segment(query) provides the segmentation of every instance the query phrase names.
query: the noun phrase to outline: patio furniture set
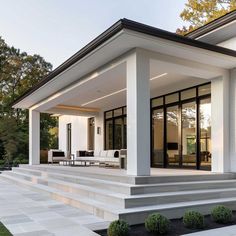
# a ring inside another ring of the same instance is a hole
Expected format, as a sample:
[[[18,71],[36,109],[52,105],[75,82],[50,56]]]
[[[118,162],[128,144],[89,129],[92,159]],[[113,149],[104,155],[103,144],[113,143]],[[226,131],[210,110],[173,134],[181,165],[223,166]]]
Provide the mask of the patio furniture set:
[[[83,151],[76,151],[76,154],[71,154],[67,155],[64,151],[52,149],[48,151],[48,163],[54,164],[55,163],[59,163],[60,165],[79,166],[77,165],[82,166],[97,165],[107,167],[118,167],[122,169],[126,169],[126,161],[127,151],[126,149],[116,150],[104,150],[100,151],[96,150],[92,151],[93,150]]]

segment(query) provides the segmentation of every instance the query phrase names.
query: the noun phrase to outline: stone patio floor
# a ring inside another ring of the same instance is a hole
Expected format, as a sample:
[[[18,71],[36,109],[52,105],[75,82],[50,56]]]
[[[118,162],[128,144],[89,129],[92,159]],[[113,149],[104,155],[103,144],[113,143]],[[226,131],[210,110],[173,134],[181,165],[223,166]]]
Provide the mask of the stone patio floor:
[[[63,236],[67,235],[74,236],[72,235],[89,236],[93,236],[98,235],[91,230],[93,230],[106,228],[109,223],[100,218],[81,210],[51,199],[49,195],[32,191],[18,186],[1,179],[1,174],[0,177],[0,220],[10,231],[13,235],[20,236],[50,236],[54,235]]]

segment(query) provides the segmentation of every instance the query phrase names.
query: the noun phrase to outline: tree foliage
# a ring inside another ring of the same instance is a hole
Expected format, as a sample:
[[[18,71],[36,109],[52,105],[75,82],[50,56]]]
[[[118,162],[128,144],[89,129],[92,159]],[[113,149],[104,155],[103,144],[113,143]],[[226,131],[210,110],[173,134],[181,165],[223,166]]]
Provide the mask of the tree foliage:
[[[177,29],[177,33],[183,35],[196,29],[197,28],[202,26],[227,13],[236,9],[236,0],[188,0],[183,11],[181,12],[180,16],[182,20],[188,23],[188,26],[184,26],[181,28]]]
[[[11,105],[15,99],[26,91],[51,71],[52,65],[44,60],[40,55],[29,55],[25,52],[22,52],[18,49],[8,46],[0,36],[0,159],[5,158],[9,160],[17,157],[28,158],[28,111],[25,110],[13,109]],[[43,114],[41,121],[43,128],[41,131],[42,143],[42,148],[49,147],[55,137],[49,132],[52,127],[56,125],[56,120],[47,114]]]

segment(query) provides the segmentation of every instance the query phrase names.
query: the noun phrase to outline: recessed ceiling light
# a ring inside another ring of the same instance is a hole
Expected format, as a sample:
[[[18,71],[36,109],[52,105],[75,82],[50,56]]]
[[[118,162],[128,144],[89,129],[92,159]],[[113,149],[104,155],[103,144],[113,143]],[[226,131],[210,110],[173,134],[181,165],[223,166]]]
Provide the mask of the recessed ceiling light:
[[[154,80],[167,75],[169,73],[165,73],[158,75],[154,77],[150,78],[150,81]]]

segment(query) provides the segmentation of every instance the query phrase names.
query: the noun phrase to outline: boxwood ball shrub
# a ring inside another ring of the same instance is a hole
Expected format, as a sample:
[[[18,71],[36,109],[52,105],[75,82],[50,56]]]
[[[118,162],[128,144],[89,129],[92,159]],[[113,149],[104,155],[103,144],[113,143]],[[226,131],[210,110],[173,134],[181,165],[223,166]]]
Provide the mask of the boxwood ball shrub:
[[[218,223],[220,223],[224,224],[228,223],[232,221],[233,213],[232,215],[232,210],[222,205],[217,205],[219,206],[214,207],[211,212],[211,216],[213,220],[214,221]]]
[[[152,233],[159,234],[164,234],[168,232],[170,228],[170,221],[164,216],[160,214],[156,213],[155,213],[148,216],[145,221],[145,227],[147,231]]]
[[[192,229],[200,229],[204,228],[204,217],[201,213],[194,211],[189,211],[185,212],[185,213],[183,217],[183,223],[185,227]]]
[[[129,224],[123,220],[116,220],[112,222],[111,223],[107,231],[108,236],[127,236],[129,232]]]

